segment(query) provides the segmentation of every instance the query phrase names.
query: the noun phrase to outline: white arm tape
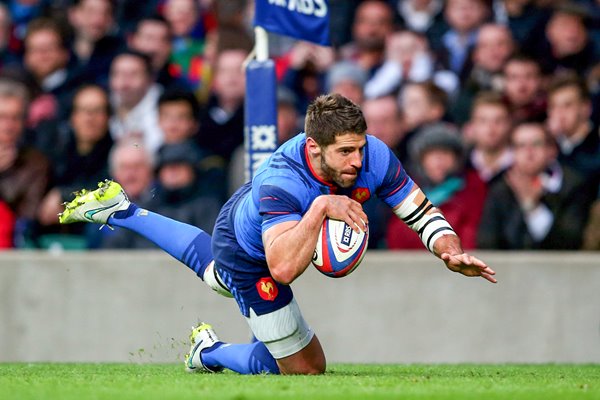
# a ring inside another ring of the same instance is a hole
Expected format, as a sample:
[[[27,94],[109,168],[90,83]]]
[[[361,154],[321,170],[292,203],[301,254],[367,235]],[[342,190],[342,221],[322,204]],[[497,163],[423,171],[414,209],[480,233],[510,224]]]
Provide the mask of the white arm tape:
[[[418,234],[426,248],[433,253],[434,244],[437,239],[444,235],[457,235],[454,231],[443,215],[439,212],[427,213],[435,206],[423,195],[423,201],[419,204],[414,204],[414,198],[421,192],[420,189],[412,192],[401,204],[398,208],[394,210],[395,214],[400,218],[414,231]]]

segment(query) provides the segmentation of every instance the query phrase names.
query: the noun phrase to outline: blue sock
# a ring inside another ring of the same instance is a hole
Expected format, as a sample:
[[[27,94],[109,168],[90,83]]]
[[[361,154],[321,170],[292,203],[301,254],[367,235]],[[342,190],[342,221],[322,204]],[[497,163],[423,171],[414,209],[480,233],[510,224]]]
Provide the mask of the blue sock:
[[[138,207],[133,202],[127,210],[119,211],[108,219],[108,224],[129,229],[147,238],[169,254],[189,267],[202,279],[204,271],[213,258],[211,248],[211,236],[197,227],[174,220]]]
[[[234,344],[218,343],[208,349],[204,350],[201,354],[202,362],[209,368],[226,368],[242,374],[258,374],[263,373],[276,374],[280,373],[277,363],[264,344],[258,341],[250,344]]]

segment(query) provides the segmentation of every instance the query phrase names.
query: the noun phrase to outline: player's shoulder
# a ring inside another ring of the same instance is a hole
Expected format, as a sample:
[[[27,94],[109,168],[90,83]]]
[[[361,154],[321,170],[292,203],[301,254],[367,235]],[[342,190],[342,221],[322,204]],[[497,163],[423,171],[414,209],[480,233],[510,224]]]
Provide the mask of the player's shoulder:
[[[390,161],[390,158],[394,156],[390,148],[382,141],[373,135],[367,134],[366,137],[367,141],[365,158],[368,158],[370,164],[376,168],[387,168]]]
[[[302,155],[304,149],[305,135],[300,134],[282,144],[278,149],[261,167],[253,179],[253,186],[255,190],[265,185],[278,186],[288,191],[292,192],[300,190],[304,190],[310,186],[310,181]]]
[[[375,136],[370,134],[366,134],[367,145],[367,149],[371,152],[377,154],[386,154],[390,152],[390,149],[385,143]]]

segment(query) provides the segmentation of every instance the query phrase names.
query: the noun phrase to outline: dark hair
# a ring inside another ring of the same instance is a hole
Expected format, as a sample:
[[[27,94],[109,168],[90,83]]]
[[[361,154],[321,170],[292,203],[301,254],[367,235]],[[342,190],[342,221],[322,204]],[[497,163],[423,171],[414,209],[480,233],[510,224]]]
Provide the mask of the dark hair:
[[[25,43],[29,37],[33,34],[42,31],[51,31],[55,33],[59,38],[60,46],[65,50],[69,48],[68,38],[67,27],[57,20],[52,18],[46,17],[40,17],[30,21],[27,25],[26,33],[24,39]]]
[[[71,0],[70,5],[72,7],[77,7],[81,5],[85,0]],[[116,0],[105,0],[111,5],[113,12],[116,10],[117,4]]]
[[[305,122],[305,130],[307,137],[313,138],[319,146],[326,146],[335,143],[335,137],[343,134],[350,133],[365,134],[367,129],[367,125],[360,107],[350,100],[339,94],[328,94],[317,97],[308,107]]]
[[[408,85],[418,87],[424,90],[426,94],[428,100],[430,104],[441,106],[445,111],[448,106],[448,96],[446,92],[431,80],[420,82],[411,82],[406,84]]]
[[[108,116],[112,115],[112,109],[109,98],[109,95],[106,89],[102,86],[97,84],[91,83],[87,83],[77,87],[77,88],[72,95],[71,102],[71,108],[70,112],[73,113],[75,110],[75,101],[78,96],[83,92],[90,89],[95,89],[101,91],[105,95],[106,103],[106,108],[105,110]]]
[[[159,98],[158,105],[159,110],[161,106],[168,103],[181,102],[185,102],[189,107],[192,114],[194,120],[197,121],[199,120],[200,108],[199,102],[193,93],[189,91],[177,89],[166,90]]]
[[[492,91],[480,91],[475,97],[472,104],[471,109],[471,116],[476,108],[482,105],[492,105],[504,108],[508,114],[510,111],[509,105],[501,93],[496,92]]]
[[[565,88],[575,88],[578,92],[579,96],[582,101],[589,101],[591,98],[590,92],[584,80],[574,73],[560,73],[553,78],[549,85],[548,90],[548,98],[556,92]]]
[[[162,15],[158,14],[151,14],[141,18],[136,22],[134,27],[131,31],[132,35],[138,33],[142,25],[147,22],[153,22],[158,23],[164,25],[168,29],[169,37],[172,38],[172,31],[171,27],[169,23]]]
[[[512,129],[509,136],[511,147],[514,143],[513,142],[515,132],[524,127],[533,127],[537,128],[543,132],[545,142],[548,145],[556,147],[557,143],[555,139],[547,128],[544,124],[538,121],[530,120],[526,120],[515,125]]]
[[[151,60],[149,56],[143,53],[132,49],[128,48],[121,51],[114,57],[113,61],[122,56],[130,56],[135,57],[141,60],[144,64],[144,68],[149,76],[153,77],[154,72],[152,66]]]
[[[542,73],[542,70],[540,62],[537,59],[530,55],[523,53],[514,53],[513,55],[509,56],[504,65],[504,69],[506,69],[506,67],[509,63],[514,62],[533,64],[537,67],[540,74]]]

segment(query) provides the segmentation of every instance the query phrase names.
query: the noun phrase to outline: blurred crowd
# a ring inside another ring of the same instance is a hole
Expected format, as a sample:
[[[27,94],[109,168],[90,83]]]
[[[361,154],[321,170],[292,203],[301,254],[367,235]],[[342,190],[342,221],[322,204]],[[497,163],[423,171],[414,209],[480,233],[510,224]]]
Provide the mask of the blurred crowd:
[[[277,70],[278,134],[280,144],[302,130],[306,107],[319,93],[338,92],[361,105],[371,134],[386,142],[435,205],[439,206],[462,239],[465,249],[600,249],[600,1],[504,0],[329,0],[332,47],[324,47],[270,34],[270,51]],[[58,225],[57,215],[76,190],[93,187],[106,177],[117,180],[136,204],[211,232],[219,208],[244,181],[243,139],[245,79],[242,66],[253,48],[252,0],[1,0],[0,5],[0,248],[148,248],[154,245],[128,231],[90,224]],[[375,198],[364,205],[370,219],[370,248],[422,249],[421,240]]]

